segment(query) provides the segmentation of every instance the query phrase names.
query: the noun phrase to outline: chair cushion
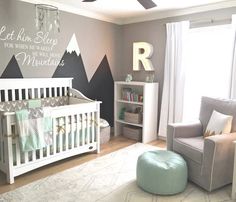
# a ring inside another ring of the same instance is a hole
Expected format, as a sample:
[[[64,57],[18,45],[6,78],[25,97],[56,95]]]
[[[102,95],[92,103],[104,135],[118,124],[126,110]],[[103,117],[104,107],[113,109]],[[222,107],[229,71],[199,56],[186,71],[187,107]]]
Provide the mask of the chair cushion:
[[[204,140],[203,136],[199,136],[201,137],[183,138],[175,138],[173,144],[173,150],[182,155],[191,159],[196,162],[200,164],[202,163],[203,151],[204,144]]]

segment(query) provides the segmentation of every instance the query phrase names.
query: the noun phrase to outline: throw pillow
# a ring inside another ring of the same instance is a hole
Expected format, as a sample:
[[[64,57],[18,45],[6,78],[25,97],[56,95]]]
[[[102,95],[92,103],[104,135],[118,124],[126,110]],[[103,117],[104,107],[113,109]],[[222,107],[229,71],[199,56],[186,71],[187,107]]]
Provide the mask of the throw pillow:
[[[226,133],[230,133],[232,124],[233,117],[232,116],[223,114],[218,112],[214,110],[208,123],[206,130],[204,134],[204,138],[210,136],[218,134]]]

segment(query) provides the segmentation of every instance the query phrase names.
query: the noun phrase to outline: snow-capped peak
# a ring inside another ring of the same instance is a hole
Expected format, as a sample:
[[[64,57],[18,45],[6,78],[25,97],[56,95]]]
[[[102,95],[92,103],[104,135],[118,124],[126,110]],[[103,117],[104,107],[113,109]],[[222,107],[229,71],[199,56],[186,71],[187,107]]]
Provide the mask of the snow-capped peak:
[[[75,32],[72,36],[70,41],[68,45],[66,50],[68,51],[66,52],[72,53],[74,50],[79,57],[80,53],[80,50],[76,39]]]

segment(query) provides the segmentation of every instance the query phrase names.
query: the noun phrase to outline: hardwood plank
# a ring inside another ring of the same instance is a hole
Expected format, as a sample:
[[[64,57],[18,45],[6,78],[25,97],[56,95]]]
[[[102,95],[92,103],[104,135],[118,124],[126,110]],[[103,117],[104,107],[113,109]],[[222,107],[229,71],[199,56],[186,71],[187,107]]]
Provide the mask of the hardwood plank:
[[[5,175],[1,171],[0,174],[0,194],[17,188],[23,186],[32,182],[46,177],[63,171],[70,168],[80,165],[91,160],[95,159],[99,157],[118,150],[136,143],[136,141],[129,139],[126,138],[122,136],[117,136],[119,137],[112,137],[110,141],[108,143],[101,145],[101,151],[99,154],[93,153],[89,153],[83,154],[66,159],[57,162],[40,168],[20,176],[15,178],[15,183],[11,185],[7,184]],[[150,143],[149,144],[151,145],[161,147],[166,147],[166,145],[165,141],[161,140],[157,140]]]

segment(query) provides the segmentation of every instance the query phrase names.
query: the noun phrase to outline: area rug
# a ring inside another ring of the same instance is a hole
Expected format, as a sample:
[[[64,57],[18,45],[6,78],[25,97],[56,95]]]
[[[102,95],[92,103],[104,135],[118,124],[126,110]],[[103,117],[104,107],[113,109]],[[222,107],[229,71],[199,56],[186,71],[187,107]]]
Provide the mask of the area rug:
[[[165,196],[153,195],[145,192],[136,185],[135,177],[137,157],[145,151],[161,149],[156,147],[140,143],[138,143],[125,148],[88,162],[81,165],[34,182],[9,192],[0,195],[0,201],[25,202],[44,202],[48,201],[67,202],[124,202],[177,202],[181,201],[185,202],[222,202],[231,201],[230,197],[231,193],[231,186],[227,186],[220,190],[209,193],[200,188],[192,183],[188,183],[186,190],[182,193],[172,196]]]

